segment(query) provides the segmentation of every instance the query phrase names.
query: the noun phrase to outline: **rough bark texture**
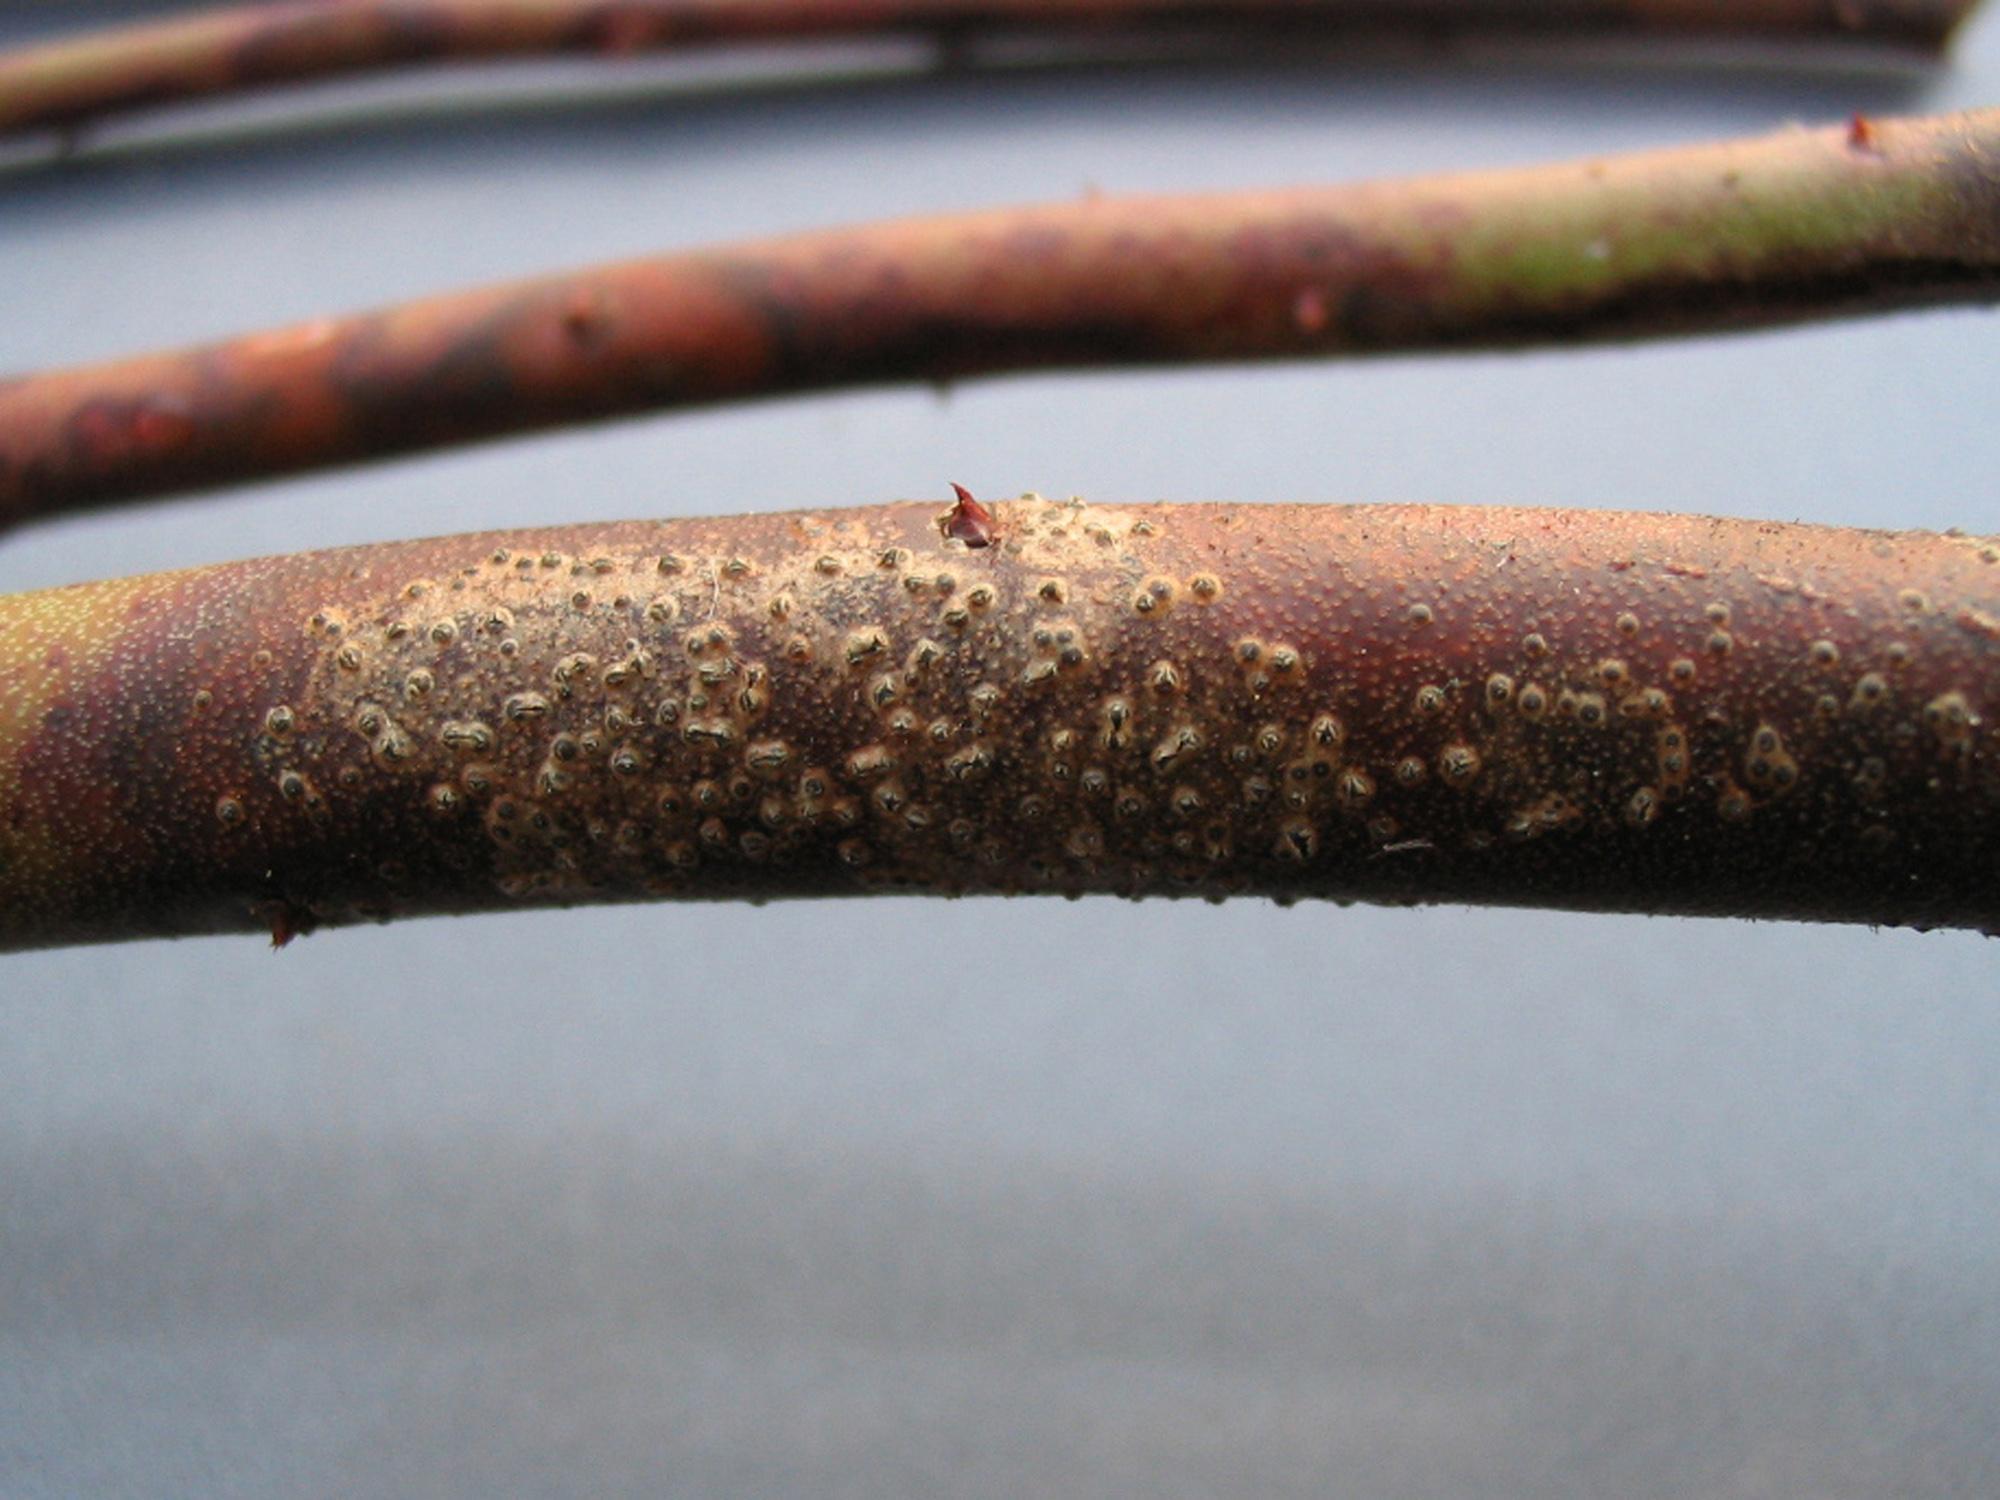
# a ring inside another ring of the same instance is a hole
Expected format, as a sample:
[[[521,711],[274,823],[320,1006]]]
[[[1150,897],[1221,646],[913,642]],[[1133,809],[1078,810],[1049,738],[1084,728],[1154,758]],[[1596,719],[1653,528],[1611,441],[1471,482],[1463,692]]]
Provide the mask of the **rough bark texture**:
[[[305,80],[422,63],[553,53],[625,54],[726,41],[898,33],[955,33],[983,28],[1104,29],[1177,20],[1297,24],[1328,28],[1454,30],[1702,30],[1754,35],[1849,37],[1929,50],[1941,46],[1977,0],[307,0],[301,2],[226,7],[144,24],[102,30],[0,55],[0,132],[77,124],[131,108]]]
[[[1112,200],[866,226],[675,255],[411,303],[186,350],[0,382],[0,524],[111,500],[242,480],[607,415],[860,382],[931,379],[1043,367],[1310,356],[1615,337],[1746,325],[1952,300],[1991,300],[2000,284],[2000,110],[1934,120],[1885,122],[1554,167],[1322,189],[1215,196]]]
[[[961,502],[475,535],[234,564],[0,599],[0,948],[254,927],[278,936],[368,918],[647,897],[760,898],[882,891],[1232,895],[1461,902],[1987,927],[2000,918],[2000,544],[1984,539],[1612,513],[1422,507],[1097,506],[1029,497],[969,513]]]

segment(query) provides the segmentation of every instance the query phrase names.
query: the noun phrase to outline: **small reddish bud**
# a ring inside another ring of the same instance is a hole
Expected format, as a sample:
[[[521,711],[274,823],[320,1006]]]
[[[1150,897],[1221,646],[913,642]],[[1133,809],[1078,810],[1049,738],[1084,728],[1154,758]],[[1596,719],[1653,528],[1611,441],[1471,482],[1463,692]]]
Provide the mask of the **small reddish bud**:
[[[990,511],[984,506],[962,485],[952,483],[957,498],[954,507],[941,521],[941,528],[945,538],[961,540],[970,548],[982,548],[990,545],[995,537],[994,519]]]
[[[1329,319],[1327,303],[1324,293],[1316,287],[1308,287],[1298,293],[1293,304],[1293,321],[1301,333],[1309,336],[1319,334],[1326,329]]]
[[[282,900],[265,903],[263,913],[270,930],[271,946],[274,951],[283,949],[306,929],[296,918],[291,906]]]

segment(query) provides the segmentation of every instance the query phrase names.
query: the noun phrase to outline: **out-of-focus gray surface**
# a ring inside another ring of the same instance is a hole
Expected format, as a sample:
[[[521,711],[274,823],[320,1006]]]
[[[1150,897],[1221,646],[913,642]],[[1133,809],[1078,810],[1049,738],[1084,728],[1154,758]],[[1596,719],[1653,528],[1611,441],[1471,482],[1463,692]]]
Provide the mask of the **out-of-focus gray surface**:
[[[2000,1485],[2000,950],[1976,937],[1491,912],[888,900],[748,909],[663,907],[420,923],[311,938],[276,956],[247,938],[0,957],[0,1496],[689,1495],[1993,1496]],[[1282,183],[1578,155],[1845,116],[2000,101],[2000,12],[1937,75],[1365,62],[965,76],[716,94],[652,64],[587,100],[512,106],[359,116],[322,92],[315,128],[143,150],[124,135],[60,168],[0,172],[0,370],[65,362],[648,248],[880,215],[1113,190]],[[969,486],[1118,498],[1431,499],[1660,507],[1852,523],[2000,529],[1995,319],[1961,311],[1723,341],[1568,354],[1057,378],[844,395],[627,424],[47,527],[0,540],[0,589],[311,546],[488,526],[863,501]],[[92,7],[0,6],[0,37],[85,20]]]

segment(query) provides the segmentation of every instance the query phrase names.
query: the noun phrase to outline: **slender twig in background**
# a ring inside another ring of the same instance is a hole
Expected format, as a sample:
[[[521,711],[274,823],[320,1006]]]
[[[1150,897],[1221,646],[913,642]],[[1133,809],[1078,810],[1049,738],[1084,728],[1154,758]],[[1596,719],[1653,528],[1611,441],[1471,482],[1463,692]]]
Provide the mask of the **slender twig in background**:
[[[1207,505],[1109,507],[1026,498],[493,533],[242,563],[0,598],[0,948],[246,928],[291,933],[377,917],[654,897],[755,898],[891,891],[1315,896],[1973,926],[2000,920],[2000,544],[1963,537],[1561,510]]]
[[[1908,305],[1991,300],[2000,284],[2000,110],[1937,119],[1871,123],[1561,166],[1317,189],[1171,198],[1112,199],[858,227],[700,250],[425,300],[187,349],[0,382],[0,525],[104,502],[240,481],[616,414],[826,387],[1053,367],[1313,356],[1710,331]]]
[[[1301,0],[294,0],[290,3],[229,6],[158,21],[93,31],[0,55],[0,132],[73,126],[123,110],[310,79],[420,64],[563,53],[628,54],[712,43],[894,34],[956,35],[995,28],[1069,32],[1113,32],[1181,21],[1354,30],[1603,32],[1608,31],[1696,31],[1812,39],[1850,38],[1927,50],[1941,47],[1977,0]]]

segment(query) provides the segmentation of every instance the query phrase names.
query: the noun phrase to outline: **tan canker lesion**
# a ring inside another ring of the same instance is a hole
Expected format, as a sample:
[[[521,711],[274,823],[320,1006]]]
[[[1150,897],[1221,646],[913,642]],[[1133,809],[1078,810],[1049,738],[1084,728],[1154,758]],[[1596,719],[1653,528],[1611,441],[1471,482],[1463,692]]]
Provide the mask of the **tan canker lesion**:
[[[563,884],[562,867],[610,857],[563,851],[564,826],[609,819],[612,855],[663,854],[665,880],[713,858],[760,860],[800,831],[837,838],[843,865],[859,869],[856,809],[920,831],[927,809],[902,789],[906,770],[968,788],[991,772],[1020,711],[1002,657],[1064,677],[1088,667],[1090,644],[1082,627],[1058,613],[1074,582],[1137,568],[1122,543],[1154,527],[1036,500],[1001,505],[1000,545],[985,559],[947,537],[928,549],[881,545],[880,532],[806,519],[809,546],[748,553],[682,547],[654,556],[489,553],[465,571],[464,608],[443,616],[433,581],[419,579],[376,606],[318,608],[307,624],[318,645],[311,693],[347,736],[341,753],[371,772],[424,780],[432,822],[447,825],[480,808],[504,892],[543,895]],[[790,676],[778,726],[768,726],[773,658]],[[1197,593],[1212,603],[1223,586],[1210,574]],[[1172,598],[1177,585],[1157,581],[1148,598]],[[1060,557],[1092,568],[1049,572]],[[645,861],[617,857],[629,877]]]

